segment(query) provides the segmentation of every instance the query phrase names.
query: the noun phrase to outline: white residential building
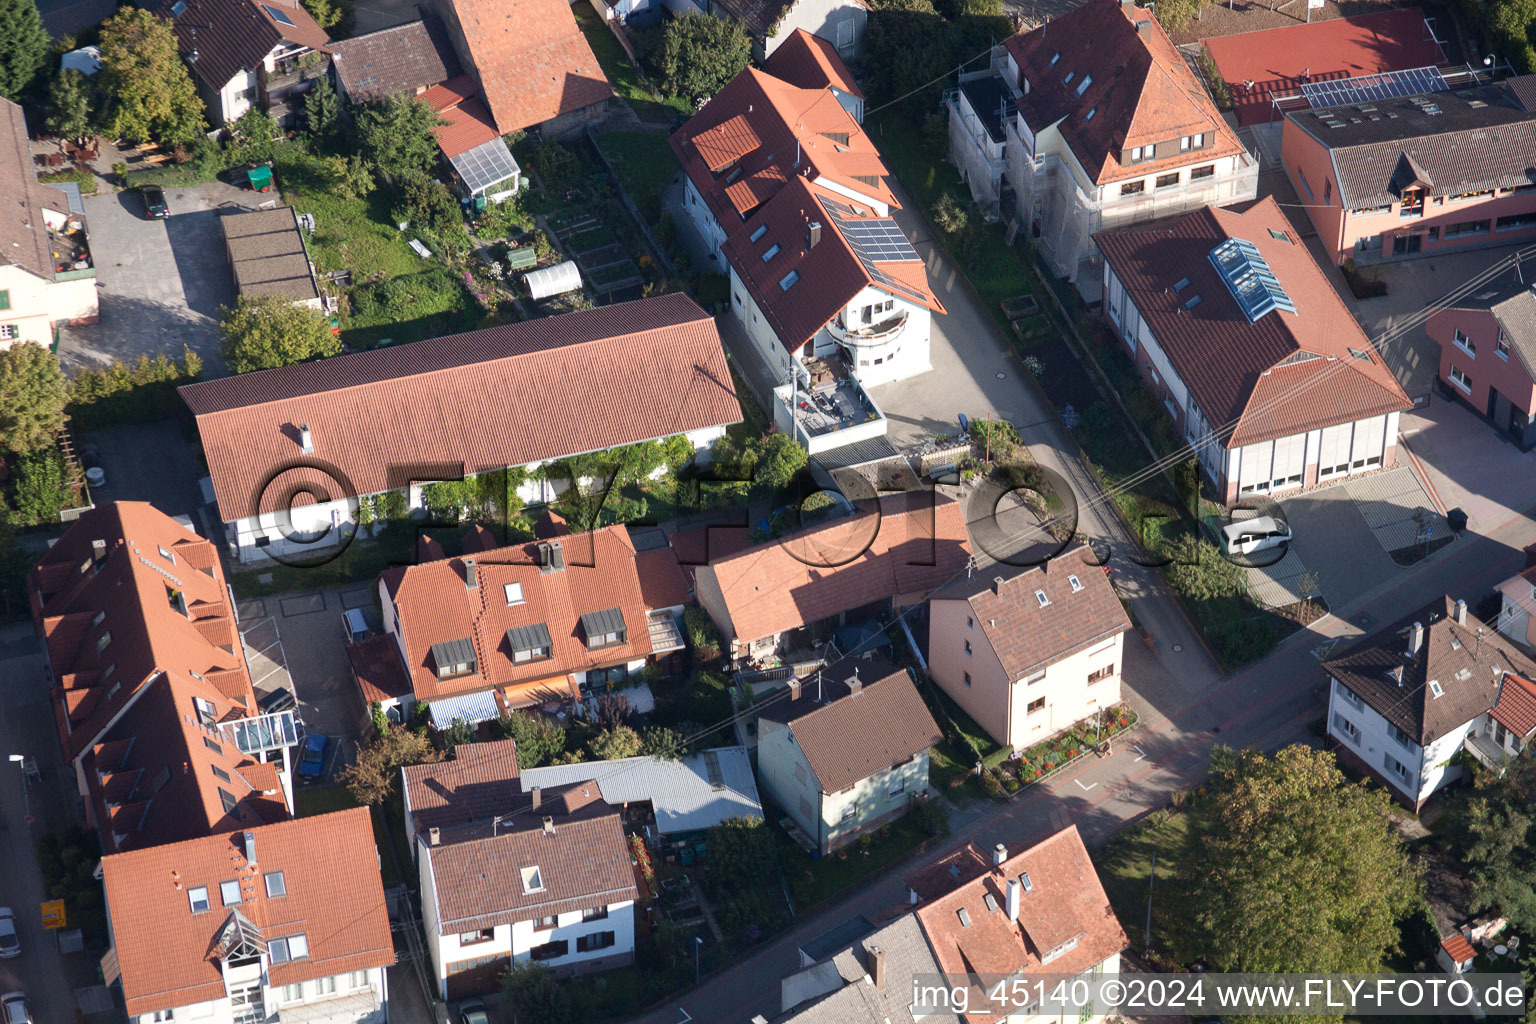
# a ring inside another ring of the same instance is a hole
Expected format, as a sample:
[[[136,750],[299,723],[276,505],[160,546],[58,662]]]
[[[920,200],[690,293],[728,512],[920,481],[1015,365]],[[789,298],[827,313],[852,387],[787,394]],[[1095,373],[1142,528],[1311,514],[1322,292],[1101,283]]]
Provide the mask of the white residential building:
[[[1094,234],[1177,213],[1252,199],[1257,195],[1258,163],[1229,128],[1151,12],[1126,0],[1093,0],[1032,31],[1011,38],[994,51],[990,71],[965,75],[946,99],[951,116],[951,153],[976,199],[1032,233],[1062,275],[1076,280],[1081,262],[1095,258]]]
[[[1456,757],[1463,749],[1483,763],[1496,768],[1522,748],[1536,728],[1536,665],[1467,612],[1466,603],[1446,597],[1366,637],[1322,664],[1330,679],[1328,733],[1338,754],[1388,785],[1401,802],[1417,811],[1437,791],[1466,774]]]
[[[105,983],[121,987],[130,1024],[194,1021],[223,1024],[384,1024],[388,1019],[387,967],[396,959],[368,809],[360,808],[142,849],[104,857],[101,867],[112,946],[101,962]]]

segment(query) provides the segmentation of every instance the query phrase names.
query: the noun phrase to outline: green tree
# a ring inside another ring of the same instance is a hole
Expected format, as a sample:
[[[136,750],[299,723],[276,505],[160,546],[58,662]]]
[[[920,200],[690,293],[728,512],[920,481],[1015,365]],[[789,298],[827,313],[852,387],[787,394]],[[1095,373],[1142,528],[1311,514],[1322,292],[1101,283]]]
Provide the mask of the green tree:
[[[1390,821],[1391,801],[1384,791],[1346,780],[1332,754],[1295,744],[1270,757],[1248,749],[1229,759],[1225,774],[1213,777],[1214,794],[1208,806],[1197,813],[1189,847],[1193,854],[1185,863],[1190,908],[1205,931],[1208,957],[1219,970],[1235,972],[1375,972],[1398,943],[1398,923],[1420,900],[1420,879]]]
[[[230,137],[225,149],[229,163],[234,165],[253,164],[271,159],[283,142],[283,130],[272,116],[259,107],[254,106],[226,126]]]
[[[544,965],[529,960],[517,961],[502,976],[501,990],[506,1000],[512,1006],[519,1024],[575,1024],[577,1017],[565,988]]]
[[[1517,72],[1524,74],[1536,71],[1536,0],[1494,0],[1486,6],[1486,34],[1494,52],[1509,60]]]
[[[68,386],[56,357],[44,347],[34,342],[17,343],[0,355],[0,449],[16,454],[25,454],[52,445],[65,420],[64,410],[68,399]]]
[[[553,762],[564,750],[566,742],[565,730],[543,716],[519,711],[509,711],[498,720],[498,726],[503,738],[515,740],[519,769],[524,770]]]
[[[464,233],[466,229],[460,204],[446,186],[419,171],[411,170],[400,175],[397,183],[401,195],[400,220],[409,221],[413,226],[441,235]]]
[[[638,753],[643,756],[652,756],[663,760],[680,761],[687,753],[687,738],[678,730],[664,726],[649,726],[641,733],[641,746]]]
[[[667,22],[663,34],[661,48],[656,60],[662,87],[668,94],[694,100],[712,96],[751,63],[752,44],[744,28],[735,20],[688,12]]]
[[[808,463],[808,453],[793,437],[784,433],[774,433],[759,439],[754,446],[753,479],[757,485],[775,491],[785,488]]]
[[[99,75],[107,100],[106,128],[111,134],[136,141],[154,140],[171,146],[191,146],[202,137],[207,128],[203,107],[179,49],[170,22],[139,8],[125,7],[101,25],[100,44],[102,67]]]
[[[947,236],[958,236],[964,232],[969,222],[969,215],[967,210],[959,204],[952,193],[945,191],[930,209],[930,217],[937,229]]]
[[[79,139],[89,134],[92,126],[91,113],[91,89],[88,81],[78,69],[67,68],[55,75],[49,88],[45,109],[45,127],[51,133],[64,139]]]
[[[0,24],[7,26],[4,46],[0,48],[0,95],[16,101],[34,80],[48,58],[49,38],[34,0],[0,0]]]
[[[394,792],[402,766],[440,761],[442,757],[425,734],[389,723],[387,729],[369,743],[358,748],[356,762],[338,771],[338,779],[344,783],[353,797],[362,805],[376,805],[384,803]]]
[[[1467,846],[1465,859],[1471,870],[1471,907],[1475,912],[1492,909],[1509,918],[1515,930],[1529,935],[1536,930],[1536,762],[1528,751],[1509,764],[1502,776],[1486,773],[1479,775],[1476,790],[1464,813],[1464,830]]]
[[[450,753],[459,745],[473,742],[475,735],[475,729],[463,719],[456,717],[442,735],[445,746]]]
[[[587,744],[587,749],[595,760],[613,760],[635,756],[641,752],[642,740],[640,736],[631,726],[620,725],[610,729],[605,729],[596,734]]]
[[[344,29],[350,25],[354,10],[353,0],[301,0],[302,5],[320,27],[333,37],[340,37],[350,34]],[[342,31],[336,31],[339,25],[344,27]]]
[[[366,159],[393,179],[414,170],[429,174],[436,165],[438,148],[433,129],[443,123],[436,112],[417,97],[396,93],[382,103],[366,105],[354,111],[354,120],[359,148]]]
[[[709,853],[705,868],[712,884],[722,889],[731,890],[749,887],[774,874],[774,859],[773,840],[761,816],[729,818],[708,830],[706,837]]]
[[[1201,9],[1210,0],[1162,0],[1156,7],[1156,17],[1166,31],[1170,33],[1177,33],[1185,29],[1199,16]]]
[[[339,136],[341,109],[340,101],[328,77],[323,76],[316,80],[305,96],[305,131],[312,144],[324,150],[330,150],[335,146]]]
[[[73,504],[73,492],[67,483],[67,470],[62,456],[57,448],[36,451],[20,459],[13,469],[12,517],[17,526],[28,526],[59,522],[61,509]]]
[[[302,362],[310,359],[334,355],[340,351],[341,343],[333,334],[326,318],[317,311],[277,297],[268,296],[256,298],[242,297],[233,308],[224,307],[221,323],[223,337],[221,352],[234,373],[244,373]]]

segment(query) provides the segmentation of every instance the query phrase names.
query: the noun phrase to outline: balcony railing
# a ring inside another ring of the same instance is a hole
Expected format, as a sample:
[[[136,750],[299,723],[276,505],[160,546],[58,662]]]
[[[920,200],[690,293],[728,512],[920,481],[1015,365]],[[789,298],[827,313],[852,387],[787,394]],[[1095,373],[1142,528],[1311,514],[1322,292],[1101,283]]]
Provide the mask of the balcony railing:
[[[262,68],[259,74],[259,90],[264,99],[306,89],[308,83],[325,75],[327,63],[323,54],[312,52],[278,61],[272,71]]]
[[[828,332],[841,343],[854,348],[879,345],[891,340],[903,331],[910,317],[909,311],[903,310],[897,314],[871,326],[853,329],[848,328],[842,324],[841,317],[836,318],[827,325]]]

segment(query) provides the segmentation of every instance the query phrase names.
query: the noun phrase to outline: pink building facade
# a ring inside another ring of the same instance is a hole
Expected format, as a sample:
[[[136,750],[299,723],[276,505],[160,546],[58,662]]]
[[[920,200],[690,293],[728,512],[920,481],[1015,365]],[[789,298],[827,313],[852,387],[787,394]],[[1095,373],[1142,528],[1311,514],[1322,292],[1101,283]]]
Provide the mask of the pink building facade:
[[[1455,306],[1437,311],[1426,321],[1426,331],[1440,348],[1438,377],[1443,393],[1465,404],[1526,451],[1536,446],[1536,293],[1517,271],[1488,289],[1463,298]]]

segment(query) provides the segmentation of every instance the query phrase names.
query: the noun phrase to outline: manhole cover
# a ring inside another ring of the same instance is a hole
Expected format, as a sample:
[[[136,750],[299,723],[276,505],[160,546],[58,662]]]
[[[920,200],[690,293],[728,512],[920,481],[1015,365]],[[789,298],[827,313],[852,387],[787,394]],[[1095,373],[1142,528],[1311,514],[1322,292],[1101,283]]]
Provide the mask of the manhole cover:
[[[1002,380],[1006,380],[1006,374],[1002,372],[997,372],[995,375],[997,379]]]
[[[1370,615],[1367,613],[1361,613],[1352,620],[1356,625],[1363,627],[1368,626],[1372,620]]]
[[[1181,644],[1176,643],[1171,646],[1172,651],[1176,653],[1182,652],[1183,648]]]

